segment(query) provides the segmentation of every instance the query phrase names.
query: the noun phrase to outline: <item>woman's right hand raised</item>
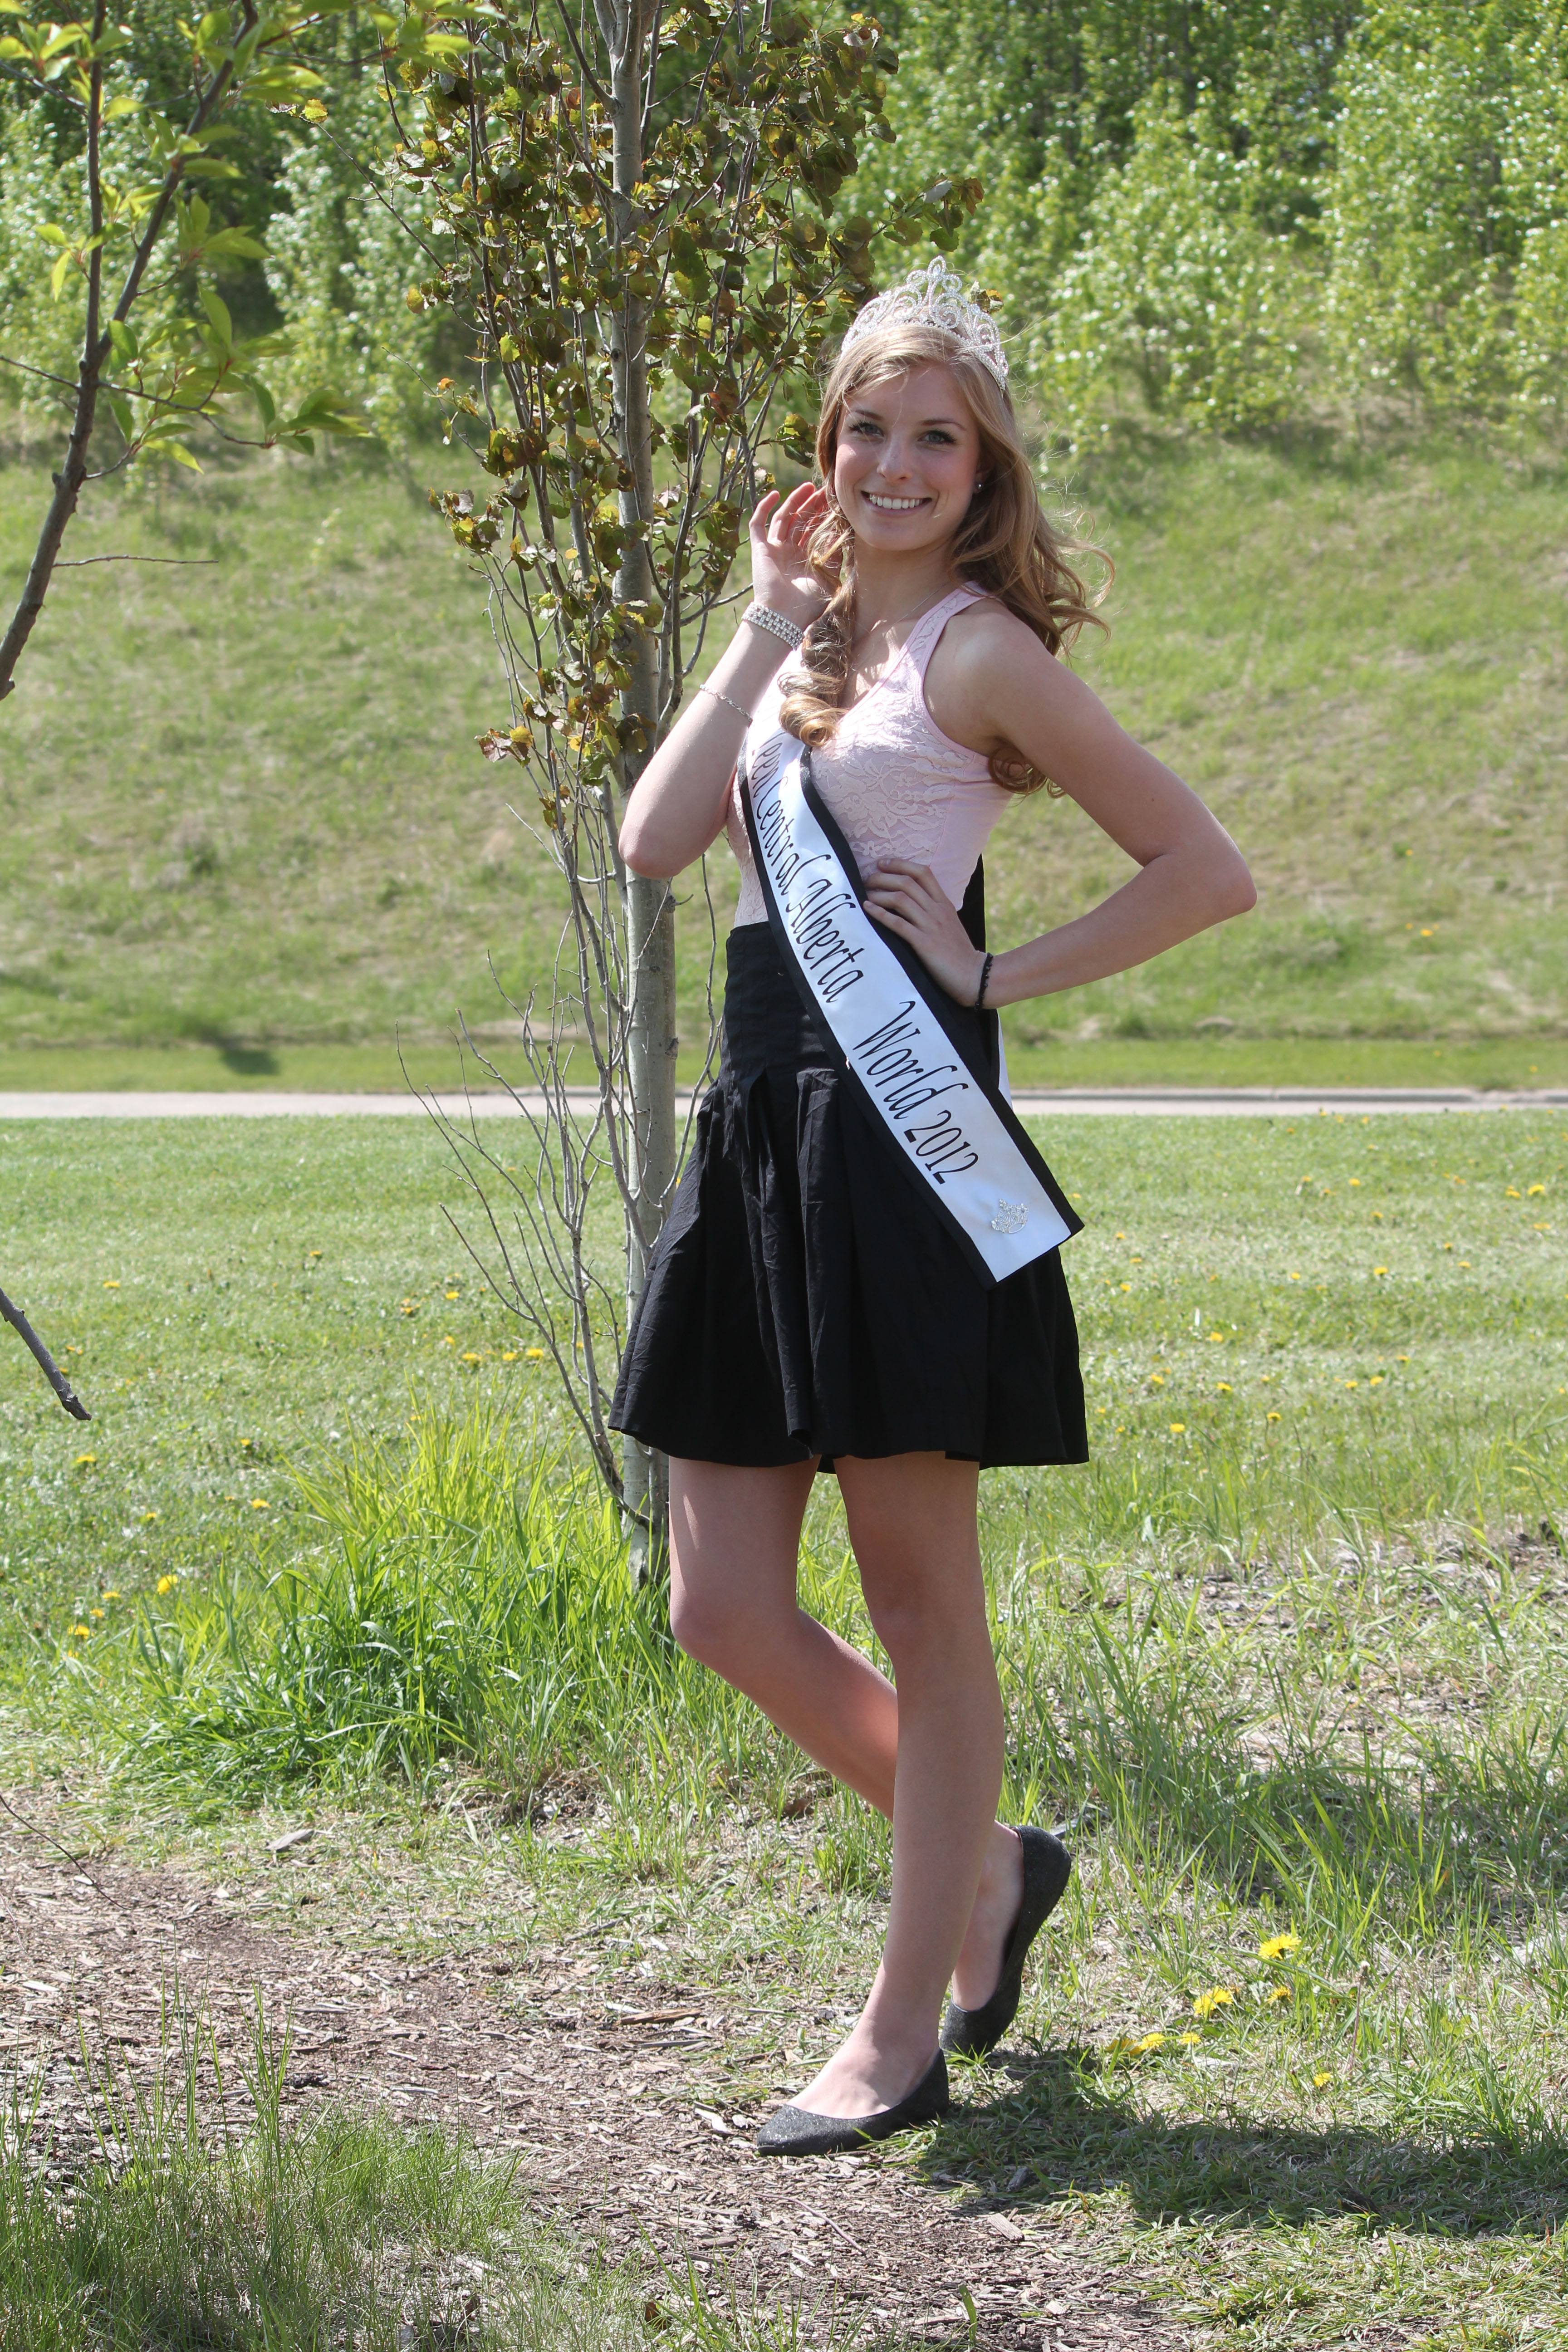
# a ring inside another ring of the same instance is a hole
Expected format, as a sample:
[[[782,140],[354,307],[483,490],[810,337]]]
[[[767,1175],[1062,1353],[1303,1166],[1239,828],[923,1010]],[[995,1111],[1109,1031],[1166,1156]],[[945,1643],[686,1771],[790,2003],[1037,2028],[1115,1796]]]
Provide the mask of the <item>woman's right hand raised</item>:
[[[811,538],[827,512],[827,499],[820,486],[801,484],[781,501],[776,490],[766,494],[753,511],[750,523],[752,593],[757,603],[805,628],[823,612],[828,598],[811,569],[806,552]]]

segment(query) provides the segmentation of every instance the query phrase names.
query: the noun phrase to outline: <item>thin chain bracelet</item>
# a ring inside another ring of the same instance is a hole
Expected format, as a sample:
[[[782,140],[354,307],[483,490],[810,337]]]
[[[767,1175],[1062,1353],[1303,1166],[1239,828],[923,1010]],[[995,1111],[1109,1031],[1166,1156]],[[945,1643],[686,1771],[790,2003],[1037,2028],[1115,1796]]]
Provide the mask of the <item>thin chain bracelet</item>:
[[[777,636],[794,651],[804,644],[805,631],[784,615],[753,602],[742,615],[742,620]]]
[[[739,715],[749,728],[752,721],[752,714],[728,697],[705,684],[700,684],[695,689],[698,693],[707,695]]]

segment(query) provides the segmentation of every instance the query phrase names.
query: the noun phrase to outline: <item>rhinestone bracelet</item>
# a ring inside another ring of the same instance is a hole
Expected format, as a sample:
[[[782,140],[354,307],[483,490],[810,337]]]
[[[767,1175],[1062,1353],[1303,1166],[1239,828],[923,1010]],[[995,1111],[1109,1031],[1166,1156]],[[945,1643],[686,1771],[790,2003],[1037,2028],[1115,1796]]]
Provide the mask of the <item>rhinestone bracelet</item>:
[[[793,650],[797,649],[804,642],[805,631],[784,615],[753,602],[741,616],[743,621],[777,636]]]

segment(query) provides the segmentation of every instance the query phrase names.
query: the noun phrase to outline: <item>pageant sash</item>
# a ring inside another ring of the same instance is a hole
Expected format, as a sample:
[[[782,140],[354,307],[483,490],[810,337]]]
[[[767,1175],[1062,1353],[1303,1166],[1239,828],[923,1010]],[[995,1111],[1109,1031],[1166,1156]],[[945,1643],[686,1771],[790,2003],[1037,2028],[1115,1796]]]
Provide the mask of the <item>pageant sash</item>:
[[[808,751],[780,730],[759,745],[742,772],[742,803],[771,929],[805,1002],[820,1017],[847,1073],[895,1146],[896,1154],[986,1282],[997,1283],[1059,1245],[1082,1226],[993,1077],[952,1034],[959,1009],[906,945],[868,916],[854,854],[812,785]]]

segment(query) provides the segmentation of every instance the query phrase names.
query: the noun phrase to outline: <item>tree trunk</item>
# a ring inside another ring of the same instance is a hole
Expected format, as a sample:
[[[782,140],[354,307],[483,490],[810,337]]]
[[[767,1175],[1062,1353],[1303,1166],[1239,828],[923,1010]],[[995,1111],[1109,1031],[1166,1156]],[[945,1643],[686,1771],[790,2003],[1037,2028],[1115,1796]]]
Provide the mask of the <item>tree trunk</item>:
[[[666,881],[627,875],[623,877],[631,996],[627,1071],[631,1107],[628,1160],[637,1213],[628,1235],[628,1308],[634,1311],[645,1280],[648,1255],[664,1217],[677,1171],[674,895]],[[611,351],[620,445],[630,479],[620,497],[621,520],[645,527],[651,518],[654,491],[644,304],[628,290],[612,329]],[[647,21],[642,0],[627,0],[616,24],[612,55],[613,184],[616,243],[626,244],[634,232],[634,193],[642,176],[642,106]],[[624,1442],[624,1478],[634,1575],[639,1582],[660,1571],[667,1540],[668,1473],[665,1459],[627,1437]],[[643,635],[622,708],[622,718],[637,740],[622,756],[622,788],[629,791],[654,747],[658,718],[657,643],[651,630]],[[651,603],[656,588],[645,538],[629,541],[616,583],[619,601]]]

